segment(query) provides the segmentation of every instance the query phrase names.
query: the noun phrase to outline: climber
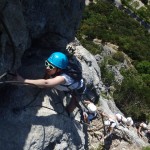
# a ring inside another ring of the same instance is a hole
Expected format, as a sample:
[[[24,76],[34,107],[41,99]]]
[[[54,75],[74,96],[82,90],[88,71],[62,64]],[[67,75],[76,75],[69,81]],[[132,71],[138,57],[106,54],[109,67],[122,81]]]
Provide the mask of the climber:
[[[122,115],[118,113],[114,114],[116,115],[116,118],[119,124],[123,126],[126,125],[127,121],[127,119]]]
[[[97,108],[92,102],[88,101],[84,101],[85,105],[86,103],[87,109],[84,107],[82,110],[84,123],[85,122],[89,124],[90,124],[91,121],[95,118],[96,118],[97,114],[96,110],[97,112]]]
[[[131,117],[127,117],[127,121],[126,124],[128,128],[134,125],[134,123]]]
[[[108,118],[105,122],[104,120],[104,124],[107,128],[107,133],[104,137],[104,139],[105,139],[112,135],[113,130],[118,126],[118,124],[117,119],[115,115],[109,115],[103,112],[101,113],[102,117],[107,117]]]
[[[71,113],[77,107],[75,106],[79,106],[77,101],[76,98],[76,97],[78,93],[83,96],[85,94],[86,88],[86,87],[82,78],[80,81],[75,81],[72,77],[65,73],[65,69],[67,68],[68,64],[68,59],[66,55],[64,53],[60,52],[55,52],[50,55],[50,56],[45,62],[46,70],[46,74],[44,79],[25,79],[18,74],[17,76],[17,80],[22,82],[24,83],[28,83],[36,85],[40,88],[54,88],[61,91],[68,91],[73,93],[72,95],[72,99],[67,108],[66,107],[68,113]],[[85,101],[82,99],[81,99],[81,100]],[[89,101],[91,100],[86,100]]]
[[[150,135],[150,130],[148,128],[146,123],[142,122],[141,123],[137,122],[139,123],[135,123],[135,127],[137,128],[137,133],[139,137],[143,137],[142,131],[143,132],[145,133],[145,136],[149,137]]]

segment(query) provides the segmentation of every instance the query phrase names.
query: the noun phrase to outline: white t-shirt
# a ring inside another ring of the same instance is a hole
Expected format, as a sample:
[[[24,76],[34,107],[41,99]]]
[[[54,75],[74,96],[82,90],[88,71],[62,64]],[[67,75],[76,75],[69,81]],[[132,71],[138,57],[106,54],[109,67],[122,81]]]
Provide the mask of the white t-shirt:
[[[69,91],[73,89],[80,89],[83,85],[83,80],[82,78],[79,82],[75,82],[75,80],[66,74],[64,73],[59,76],[65,77],[64,78],[66,82],[63,84],[55,86],[55,89],[62,91]]]

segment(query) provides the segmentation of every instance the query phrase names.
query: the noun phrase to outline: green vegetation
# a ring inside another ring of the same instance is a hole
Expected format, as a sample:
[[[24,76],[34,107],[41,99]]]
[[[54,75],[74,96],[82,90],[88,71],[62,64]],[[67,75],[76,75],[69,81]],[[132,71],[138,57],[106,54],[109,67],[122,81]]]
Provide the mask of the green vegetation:
[[[128,114],[131,114],[136,118],[140,117],[141,114],[143,114],[147,115],[147,118],[149,118],[150,110],[150,104],[149,100],[150,94],[150,87],[146,85],[142,78],[137,72],[137,71],[133,69],[134,70],[130,70],[122,72],[124,79],[121,86],[120,85],[114,93],[114,98],[116,102],[120,109],[124,111]]]
[[[112,56],[114,60],[121,62],[124,62],[124,54],[123,53],[118,51],[117,53],[113,54],[113,56]]]
[[[96,54],[101,52],[102,51],[101,47],[95,44],[91,41],[82,39],[81,41],[85,48],[89,50],[92,54]]]
[[[150,62],[148,61],[142,61],[137,63],[136,62],[135,66],[137,70],[140,74],[143,80],[146,84],[146,85],[150,87]]]
[[[150,150],[150,147],[145,147],[141,150]]]
[[[139,7],[139,2],[136,1],[131,4],[133,5],[130,5],[130,4],[132,0],[122,0],[122,3],[126,6],[132,10],[141,18],[147,22],[150,23],[150,5],[147,5],[148,1],[146,0],[142,0],[142,2],[146,5],[144,6],[139,9],[136,8]]]
[[[109,2],[105,2],[100,0],[98,0],[96,4],[92,4],[86,7],[83,15],[83,19],[79,30],[77,36],[78,38],[85,47],[87,45],[85,41],[91,42],[91,44],[94,38],[102,39],[102,42],[106,42],[108,41],[119,46],[119,49],[126,53],[134,60],[142,61],[143,60],[150,60],[150,54],[149,50],[150,44],[150,34],[136,21],[121,11],[117,9],[114,5]],[[84,36],[87,38],[82,38]]]
[[[114,83],[114,74],[106,68],[106,64],[107,66],[110,60],[111,60],[112,63],[112,59],[110,58],[105,58],[103,62],[100,64],[101,72],[101,77],[104,84],[109,84],[110,85]]]
[[[144,3],[146,6],[148,4],[148,0],[141,0],[143,4]]]
[[[140,114],[144,114],[148,118],[150,118],[149,113],[150,115],[150,104],[149,100],[150,94],[150,49],[149,51],[150,45],[150,35],[147,30],[136,21],[115,7],[112,3],[105,1],[97,0],[97,4],[91,4],[88,6],[86,6],[80,28],[77,33],[77,38],[80,40],[84,47],[94,54],[98,53],[100,54],[102,49],[96,47],[98,46],[93,45],[93,39],[97,38],[102,40],[102,44],[106,42],[110,42],[119,46],[119,51],[110,58],[106,58],[100,66],[101,67],[102,79],[103,82],[115,86],[116,90],[114,93],[114,97],[117,104],[122,111],[126,114],[135,116],[136,118],[140,117]],[[122,69],[122,73],[124,78],[122,85],[117,85],[114,81],[114,74],[106,69],[106,65],[115,65],[120,62],[123,62],[125,58],[121,51],[125,53],[132,59],[135,66],[137,70],[131,70],[125,71],[125,69]],[[145,17],[148,10],[149,11],[147,17],[150,17],[150,10],[148,5],[146,10],[142,11],[143,8],[135,12],[143,14],[146,20],[150,19]],[[124,4],[128,5],[131,0],[123,0]]]
[[[140,62],[135,65],[137,70],[138,70],[139,74],[140,73],[150,74],[150,62],[148,61],[142,61]]]
[[[148,21],[146,22],[150,23],[150,6],[147,6],[147,8],[142,7],[134,12],[137,12],[140,17],[144,19],[142,20]]]
[[[107,60],[109,65],[112,65],[113,66],[118,64],[118,62],[112,58],[111,57],[107,59],[109,60]]]

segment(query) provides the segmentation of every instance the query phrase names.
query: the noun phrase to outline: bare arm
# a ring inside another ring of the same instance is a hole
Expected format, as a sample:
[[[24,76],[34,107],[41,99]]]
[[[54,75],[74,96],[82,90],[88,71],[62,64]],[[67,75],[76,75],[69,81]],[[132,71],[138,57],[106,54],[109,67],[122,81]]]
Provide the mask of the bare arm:
[[[100,114],[104,117],[108,117],[106,118],[111,119],[115,121],[116,121],[116,116],[114,115],[110,115],[103,112]]]
[[[139,126],[138,131],[138,133],[141,133],[141,126]]]
[[[55,87],[57,85],[65,83],[65,81],[64,77],[60,76],[56,76],[55,78],[49,79],[37,79],[33,80],[29,79],[24,79],[20,76],[18,76],[18,80],[23,82],[26,83],[37,85],[38,87],[42,88]]]
[[[102,112],[101,115],[105,117],[109,118],[109,115],[105,114],[107,113]]]
[[[92,103],[88,100],[84,100],[83,103],[85,104],[89,104]]]

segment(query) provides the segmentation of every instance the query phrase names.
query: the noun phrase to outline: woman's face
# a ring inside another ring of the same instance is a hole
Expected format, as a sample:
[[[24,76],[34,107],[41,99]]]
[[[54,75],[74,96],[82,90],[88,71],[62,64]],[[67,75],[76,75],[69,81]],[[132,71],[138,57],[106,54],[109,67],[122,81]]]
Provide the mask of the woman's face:
[[[60,69],[59,69],[52,64],[47,60],[45,61],[46,73],[49,75],[54,75],[55,73],[60,71]]]
[[[48,67],[46,67],[46,73],[49,75],[54,75],[55,74],[57,70],[60,70],[56,68],[51,69]]]

